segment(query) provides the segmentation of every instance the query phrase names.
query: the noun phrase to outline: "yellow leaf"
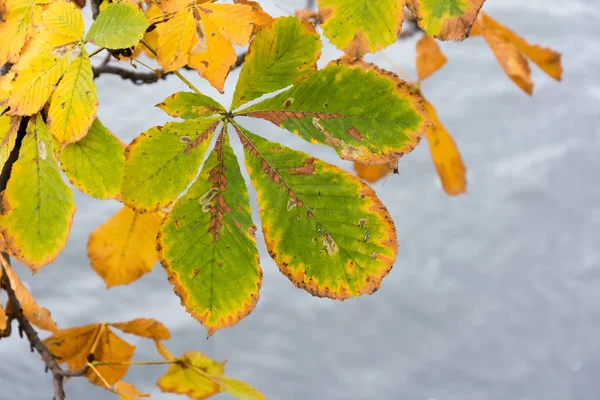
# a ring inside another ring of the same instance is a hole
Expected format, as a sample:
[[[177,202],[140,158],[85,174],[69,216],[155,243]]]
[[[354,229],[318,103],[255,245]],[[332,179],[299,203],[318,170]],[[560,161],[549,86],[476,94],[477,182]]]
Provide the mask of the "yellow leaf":
[[[478,30],[489,31],[493,31],[493,34],[505,42],[510,42],[526,55],[532,61],[545,72],[554,79],[560,81],[562,77],[563,68],[561,62],[561,54],[551,49],[542,47],[538,45],[532,45],[520,37],[513,31],[493,19],[481,11],[478,21],[484,26],[478,26]]]
[[[86,135],[97,114],[98,102],[95,85],[93,81],[93,74],[91,62],[84,48],[79,55],[74,59],[52,95],[48,115],[48,127],[53,136],[63,145],[77,141]]]
[[[154,339],[155,341],[162,340],[168,340],[170,337],[170,331],[161,323],[153,319],[147,319],[141,318],[126,322],[109,324],[110,325],[127,333],[143,337]]]
[[[433,126],[428,129],[426,134],[429,144],[432,158],[445,191],[448,195],[452,196],[465,193],[467,185],[466,178],[466,170],[459,151],[452,137],[439,120],[435,109],[429,102],[424,99],[425,108],[430,117],[433,122]]]
[[[8,278],[22,309],[23,313],[31,323],[38,327],[38,328],[52,332],[56,332],[58,328],[56,324],[53,320],[49,311],[45,308],[38,305],[32,295],[21,281],[8,262],[0,254],[0,260],[2,267]]]
[[[144,41],[150,45],[154,49],[158,49],[158,39],[160,36],[158,28],[156,28],[144,34]],[[154,4],[150,4],[148,8],[145,13],[146,17],[150,20],[157,17],[162,15],[162,11],[158,6]],[[148,58],[156,58],[154,54],[146,48],[146,46],[140,42],[135,46],[134,56],[137,57],[142,51]]]
[[[115,384],[126,374],[128,367],[126,363],[131,360],[135,347],[129,344],[113,333],[106,323],[97,323],[58,331],[50,337],[44,340],[44,343],[60,364],[66,362],[70,370],[78,370],[84,367],[89,360],[111,363],[125,363],[113,365],[97,365],[95,368],[110,385]],[[105,386],[102,380],[94,370],[89,369],[85,375],[94,385]]]
[[[171,19],[164,23],[158,24],[156,31],[158,32],[157,46],[158,62],[165,71],[172,71],[182,67],[188,63],[188,53],[191,48],[194,37],[196,21],[192,8],[186,8],[176,13]]]
[[[22,71],[18,74],[13,82],[11,96],[8,100],[8,104],[11,108],[10,113],[13,115],[30,115],[35,113],[41,109],[47,101],[51,94],[54,87],[66,69],[68,63],[66,58],[57,58],[47,55],[43,55],[32,60],[28,68]]]
[[[239,4],[243,4],[251,6],[255,14],[253,15],[254,33],[255,33],[263,27],[272,23],[274,19],[269,14],[264,11],[258,2],[250,0],[234,0],[234,3]]]
[[[144,274],[150,272],[158,260],[158,254],[156,250],[156,239],[162,219],[161,214],[149,212],[144,214],[137,214],[130,208],[124,207],[104,224],[95,230],[90,236],[87,248],[92,267],[105,282],[108,288],[113,286],[131,283]]]
[[[428,36],[423,35],[416,45],[416,68],[419,81],[422,81],[444,66],[448,61],[446,57],[442,52],[436,40]]]
[[[265,400],[264,396],[246,383],[241,381],[223,376],[224,372],[225,363],[217,362],[207,357],[199,352],[187,352],[180,358],[178,363],[172,364],[164,376],[159,379],[157,384],[162,391],[171,393],[184,394],[192,398],[199,399],[205,399],[220,392],[225,392],[230,394],[239,399],[246,400]]]
[[[23,46],[29,37],[34,34],[33,15],[34,9],[38,9],[36,0],[4,0],[0,6],[3,22],[0,22],[0,43],[3,43],[0,47],[0,65],[4,65],[7,62],[16,63],[20,52]]]
[[[397,162],[389,164],[377,165],[365,165],[358,162],[354,162],[354,170],[359,177],[368,182],[374,183],[378,181],[382,178],[387,176],[393,172]]]
[[[76,41],[82,39],[84,32],[84,24],[81,12],[71,1],[58,0],[52,3],[46,8],[42,14],[42,18],[46,29],[50,30],[57,35],[59,35],[70,41]]]
[[[121,381],[119,381],[114,384],[114,390],[119,396],[121,400],[136,400],[140,397],[150,397],[150,394],[140,392],[137,388],[131,384]]]
[[[27,41],[21,52],[18,62],[10,69],[15,72],[19,72],[28,69],[32,60],[43,55],[57,57],[62,57],[72,51],[78,43],[77,41],[72,41],[64,36],[58,35],[47,29],[42,29],[40,32]]]
[[[21,122],[21,117],[12,117],[8,115],[2,115],[0,118],[0,169],[2,168],[9,157],[13,149],[16,142],[17,133]]]

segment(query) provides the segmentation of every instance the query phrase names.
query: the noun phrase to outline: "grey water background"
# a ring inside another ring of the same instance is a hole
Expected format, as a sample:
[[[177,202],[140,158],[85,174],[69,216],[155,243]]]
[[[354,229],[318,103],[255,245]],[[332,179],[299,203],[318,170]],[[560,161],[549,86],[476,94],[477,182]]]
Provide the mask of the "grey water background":
[[[558,85],[534,66],[535,96],[529,99],[507,79],[481,37],[442,45],[450,63],[423,85],[423,90],[458,143],[469,171],[469,195],[448,199],[440,189],[425,141],[400,163],[399,174],[374,185],[396,222],[400,247],[398,261],[375,295],[342,302],[314,298],[293,286],[268,257],[260,233],[258,239],[264,276],[261,298],[255,311],[237,326],[220,331],[207,340],[205,329],[185,312],[160,266],[132,285],[108,290],[90,267],[85,253],[88,235],[121,207],[114,201],[99,201],[76,192],[77,210],[68,245],[56,261],[32,277],[22,265],[15,268],[41,304],[49,308],[61,328],[101,321],[122,321],[139,317],[154,317],[168,325],[173,337],[166,345],[176,355],[195,348],[218,360],[228,359],[226,374],[245,380],[274,400],[336,399],[376,400],[595,400],[600,398],[600,83],[600,3],[596,0],[487,0],[484,10],[534,43],[541,43],[564,53],[564,82]],[[100,119],[126,143],[148,128],[168,121],[167,115],[151,106],[185,87],[174,76],[160,84],[136,87],[113,76],[99,79]],[[27,341],[14,337],[0,342],[0,399],[51,399],[51,382],[37,354],[29,352]],[[297,149],[310,151],[349,170],[351,165],[338,159],[331,149],[306,143],[268,123],[244,120],[245,127]],[[158,399],[182,398],[160,393],[154,383],[165,367],[131,367],[126,379]],[[66,383],[68,399],[97,400],[115,397],[79,378]],[[396,63],[414,75],[414,40],[406,40],[385,50]],[[228,105],[239,70],[231,74],[223,97],[192,73],[187,75],[204,93],[215,96]],[[260,1],[272,15],[283,15],[303,6],[304,0]],[[159,359],[151,342],[127,336],[137,347],[135,360]],[[327,45],[321,65],[341,54]],[[380,55],[371,58],[385,68],[392,68]]]

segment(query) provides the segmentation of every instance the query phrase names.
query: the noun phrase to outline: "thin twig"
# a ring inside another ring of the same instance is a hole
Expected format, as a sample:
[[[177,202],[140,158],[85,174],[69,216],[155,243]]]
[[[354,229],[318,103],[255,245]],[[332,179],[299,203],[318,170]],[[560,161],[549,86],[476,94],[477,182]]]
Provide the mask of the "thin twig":
[[[155,83],[162,79],[166,79],[168,73],[158,74],[155,72],[140,72],[108,64],[101,64],[103,65],[93,67],[94,78],[97,78],[103,74],[111,74],[120,76],[123,80],[129,80],[137,85],[152,83]]]
[[[10,302],[12,302],[12,308],[14,313],[14,317],[18,322],[20,332],[24,333],[28,340],[32,351],[35,349],[41,357],[46,366],[46,370],[49,370],[52,374],[53,378],[54,396],[54,400],[64,400],[65,397],[63,381],[65,376],[79,376],[83,375],[87,372],[87,368],[77,371],[65,371],[59,366],[54,357],[39,337],[36,331],[30,322],[23,313],[18,299],[11,285],[8,275],[4,272],[2,275],[1,286],[7,294]],[[6,255],[2,253],[0,261],[0,268],[4,269],[3,265],[10,263]]]

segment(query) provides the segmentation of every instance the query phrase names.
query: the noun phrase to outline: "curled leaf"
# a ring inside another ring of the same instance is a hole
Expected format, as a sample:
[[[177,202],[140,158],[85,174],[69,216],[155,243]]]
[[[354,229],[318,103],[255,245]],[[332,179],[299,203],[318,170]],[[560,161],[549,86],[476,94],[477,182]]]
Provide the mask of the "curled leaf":
[[[168,340],[170,337],[170,332],[163,324],[158,321],[153,319],[139,318],[127,322],[117,323],[110,323],[111,326],[127,333],[142,337],[154,339],[155,341],[164,340]]]

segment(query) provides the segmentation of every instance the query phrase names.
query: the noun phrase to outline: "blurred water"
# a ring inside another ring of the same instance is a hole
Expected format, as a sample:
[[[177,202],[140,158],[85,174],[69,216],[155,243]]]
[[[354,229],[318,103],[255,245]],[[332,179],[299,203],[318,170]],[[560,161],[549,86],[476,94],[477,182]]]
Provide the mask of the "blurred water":
[[[543,43],[564,53],[565,77],[559,85],[534,68],[535,96],[528,99],[505,76],[481,38],[441,45],[451,63],[425,83],[422,89],[457,140],[469,170],[469,195],[448,199],[439,188],[426,143],[401,160],[400,174],[374,186],[394,217],[401,247],[398,262],[375,295],[342,303],[314,298],[293,286],[272,263],[258,234],[264,277],[261,299],[252,315],[233,328],[227,329],[206,340],[206,330],[184,312],[161,266],[131,286],[108,290],[89,267],[85,247],[89,233],[119,208],[118,202],[96,200],[76,193],[78,210],[68,245],[56,262],[32,278],[23,266],[16,267],[40,303],[50,308],[62,328],[98,321],[120,321],[138,317],[154,317],[167,324],[174,336],[167,346],[176,355],[195,348],[219,360],[228,359],[228,374],[248,381],[274,400],[328,399],[485,400],[595,400],[600,398],[600,211],[599,159],[600,141],[600,36],[598,32],[600,5],[597,0],[488,0],[484,10],[533,42]],[[174,77],[158,85],[137,88],[116,78],[104,77],[100,79],[100,119],[127,144],[143,130],[166,121],[165,113],[151,107],[173,92],[187,89]],[[14,337],[0,343],[0,399],[50,399],[51,381],[37,355],[30,353],[27,342]],[[245,126],[297,149],[309,150],[331,162],[349,169],[329,148],[309,145],[269,124],[247,120]],[[159,399],[179,398],[162,394],[153,386],[164,367],[132,367],[126,379]],[[68,399],[107,399],[113,396],[77,378],[67,383]],[[405,70],[413,71],[414,41],[405,41],[385,51]],[[262,1],[268,11],[277,16],[303,6],[304,0]],[[232,74],[223,97],[190,73],[203,92],[228,104],[238,72]],[[152,344],[128,336],[137,348],[136,360],[157,359]],[[324,54],[328,60],[340,54],[329,46]],[[370,57],[386,68],[391,68],[382,57]]]

